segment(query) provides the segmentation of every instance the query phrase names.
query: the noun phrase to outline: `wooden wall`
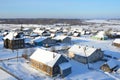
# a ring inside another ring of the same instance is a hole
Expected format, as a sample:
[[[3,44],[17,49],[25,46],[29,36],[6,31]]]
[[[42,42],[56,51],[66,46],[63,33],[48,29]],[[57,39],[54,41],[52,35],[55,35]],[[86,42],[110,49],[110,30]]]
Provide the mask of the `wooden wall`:
[[[29,60],[31,61],[31,65],[35,68],[50,76],[53,76],[53,71],[52,73],[53,70],[54,69],[50,67],[45,64],[42,63],[34,60],[33,59]]]

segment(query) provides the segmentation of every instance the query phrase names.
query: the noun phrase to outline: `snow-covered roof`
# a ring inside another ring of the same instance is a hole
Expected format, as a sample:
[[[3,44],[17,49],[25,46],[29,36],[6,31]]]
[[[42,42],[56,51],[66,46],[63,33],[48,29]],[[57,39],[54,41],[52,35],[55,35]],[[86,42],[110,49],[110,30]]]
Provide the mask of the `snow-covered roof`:
[[[73,52],[75,54],[86,57],[87,56],[88,57],[89,56],[97,50],[96,48],[88,47],[76,45],[73,45],[69,50],[69,52]]]
[[[95,37],[103,38],[106,37],[106,36],[104,31],[100,31],[100,33],[99,31]]]
[[[44,30],[40,30],[40,28],[36,28],[37,29],[33,30],[34,33],[38,33],[41,34],[45,31]]]
[[[120,38],[116,39],[112,42],[114,43],[116,43],[120,44]]]
[[[57,60],[60,58],[61,54],[59,54],[52,52],[44,50],[39,48],[39,49],[36,50],[30,57],[30,59],[32,59],[47,65],[51,67],[53,67]]]
[[[66,38],[68,36],[61,35],[59,35],[55,37],[53,38],[57,40],[62,40]]]
[[[8,32],[3,32],[3,36],[4,35],[8,34]]]
[[[19,34],[16,32],[11,32],[2,39],[7,39],[12,40]]]
[[[73,36],[78,36],[80,34],[78,33],[74,33]]]
[[[56,35],[53,33],[52,32],[50,36],[53,37]]]
[[[68,62],[66,62],[59,65],[59,66],[61,70],[64,70],[71,67],[71,64]]]
[[[24,28],[23,31],[28,31],[32,29],[29,28]]]
[[[31,41],[37,42],[40,42],[48,38],[46,37],[36,37],[36,38]]]
[[[118,65],[116,64],[115,60],[112,59],[108,61],[107,60],[106,65],[107,63],[110,68],[111,69],[115,67],[116,66]]]
[[[56,32],[58,30],[56,29],[50,29],[50,32]]]

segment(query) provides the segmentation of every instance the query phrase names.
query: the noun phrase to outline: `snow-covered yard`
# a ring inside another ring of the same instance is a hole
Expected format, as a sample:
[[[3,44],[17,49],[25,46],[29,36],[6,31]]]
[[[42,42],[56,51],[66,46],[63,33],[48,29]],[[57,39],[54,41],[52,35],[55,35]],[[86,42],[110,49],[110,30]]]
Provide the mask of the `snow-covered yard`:
[[[0,62],[0,67],[4,68],[5,69],[15,75],[21,79],[26,80],[51,80],[55,79],[60,80],[62,79],[67,80],[119,80],[120,78],[120,74],[116,73],[105,73],[99,69],[100,67],[104,62],[105,61],[99,61],[95,63],[89,63],[89,65],[91,69],[88,69],[87,65],[85,64],[80,63],[74,60],[69,60],[72,66],[72,73],[66,77],[64,78],[58,77],[60,76],[54,77],[52,78],[46,75],[40,71],[37,70],[33,68],[30,64],[31,63],[26,63],[29,62],[22,58],[19,58],[17,63],[17,59],[14,59],[3,61]],[[74,44],[85,45],[92,47],[99,48],[101,48],[104,52],[104,54],[112,56],[117,58],[118,64],[120,67],[120,48],[115,47],[112,45],[112,41],[114,40],[104,40],[106,41],[94,40],[92,39],[88,36],[84,36],[80,37],[72,37],[72,41]],[[12,58],[17,56],[17,52],[15,49],[14,52],[12,50],[3,48],[3,42],[1,38],[0,39],[0,60],[6,59],[8,58]],[[29,48],[27,49],[19,49],[18,52],[20,57],[23,53],[26,53],[31,54],[31,52],[35,49]],[[14,76],[13,78],[9,78],[5,72],[1,70],[0,71],[0,75],[4,75],[2,74],[4,73],[6,75],[2,77],[3,79],[0,78],[0,80],[14,80]],[[5,77],[7,76],[8,78]]]

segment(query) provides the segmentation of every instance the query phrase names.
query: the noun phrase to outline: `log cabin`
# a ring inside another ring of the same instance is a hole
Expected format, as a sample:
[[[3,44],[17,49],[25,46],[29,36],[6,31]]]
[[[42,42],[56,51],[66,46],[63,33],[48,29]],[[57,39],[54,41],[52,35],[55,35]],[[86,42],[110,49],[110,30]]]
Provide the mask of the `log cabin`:
[[[37,49],[30,57],[30,61],[32,66],[36,69],[39,70],[44,73],[52,77],[59,75],[59,74],[63,77],[64,77],[70,74],[71,72],[71,66],[69,62],[65,57],[60,54],[59,54],[52,52],[41,49]]]
[[[4,42],[4,46],[5,48],[14,49],[18,49],[26,47],[25,46],[25,44],[24,39],[22,34],[17,32],[11,32],[3,38]]]

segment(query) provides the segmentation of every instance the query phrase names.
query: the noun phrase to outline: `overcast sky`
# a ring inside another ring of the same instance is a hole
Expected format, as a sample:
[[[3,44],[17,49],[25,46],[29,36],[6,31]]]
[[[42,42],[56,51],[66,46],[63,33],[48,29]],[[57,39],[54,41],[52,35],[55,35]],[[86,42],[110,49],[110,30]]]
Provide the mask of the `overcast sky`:
[[[120,18],[120,0],[0,0],[0,18]]]

